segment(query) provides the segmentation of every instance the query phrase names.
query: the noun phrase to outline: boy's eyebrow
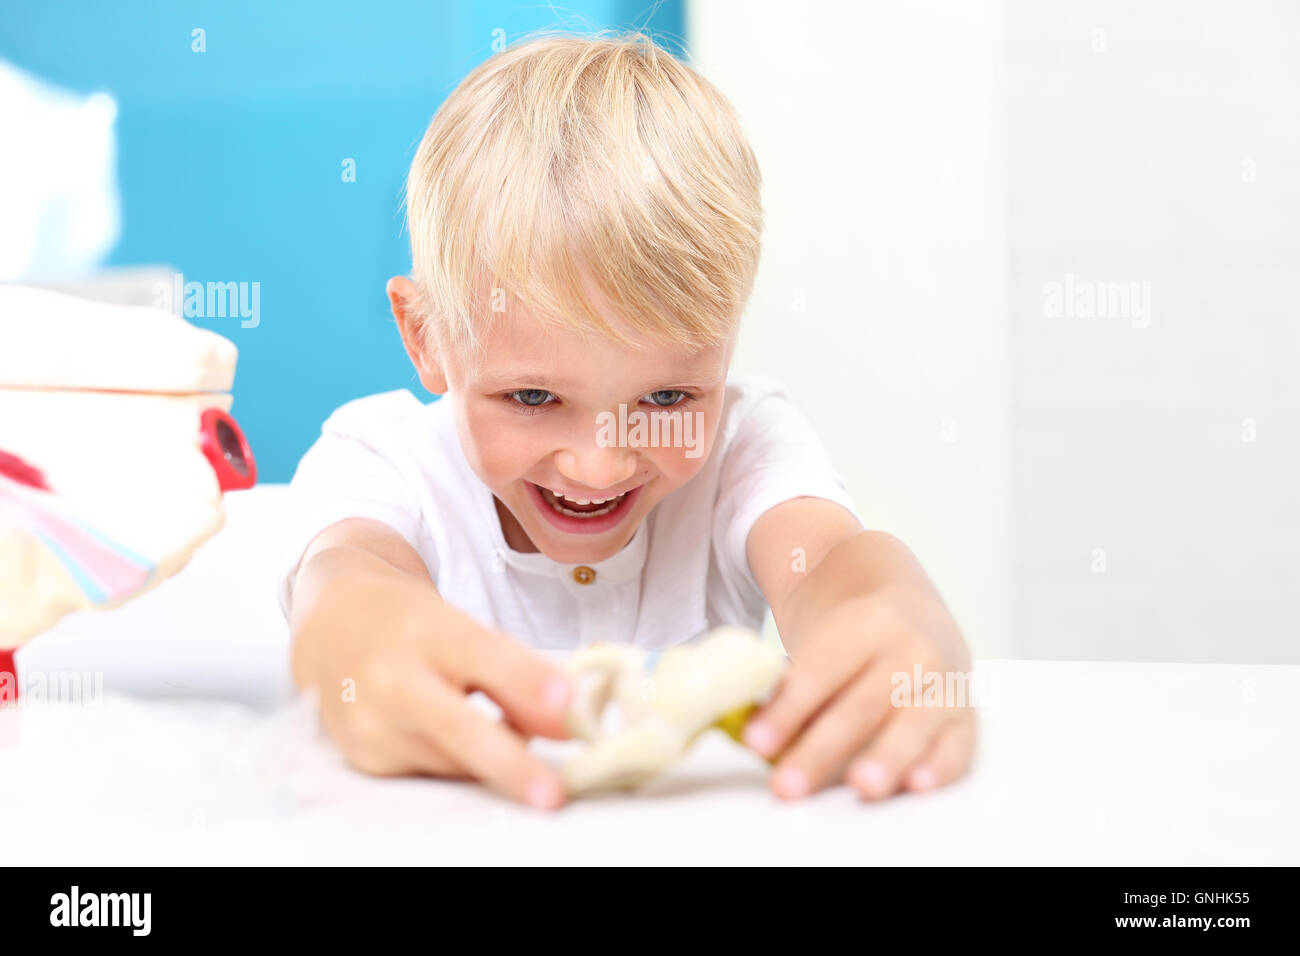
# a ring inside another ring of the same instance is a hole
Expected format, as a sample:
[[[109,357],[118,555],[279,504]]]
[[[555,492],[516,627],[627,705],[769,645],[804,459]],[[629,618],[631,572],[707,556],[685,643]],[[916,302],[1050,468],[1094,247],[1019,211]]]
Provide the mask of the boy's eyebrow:
[[[534,388],[564,395],[566,390],[564,381],[551,378],[543,374],[524,370],[499,372],[485,379],[482,385],[483,389],[489,392],[504,388]],[[694,380],[681,379],[669,381],[658,381],[642,386],[634,386],[628,391],[643,394],[658,390],[681,388],[699,389],[705,387],[703,382],[694,385]]]
[[[560,391],[566,383],[560,380],[554,379],[546,374],[526,369],[506,369],[492,374],[486,377],[484,383],[485,387],[489,389],[513,386],[520,387],[522,383],[526,383],[526,387],[543,389],[549,391]]]

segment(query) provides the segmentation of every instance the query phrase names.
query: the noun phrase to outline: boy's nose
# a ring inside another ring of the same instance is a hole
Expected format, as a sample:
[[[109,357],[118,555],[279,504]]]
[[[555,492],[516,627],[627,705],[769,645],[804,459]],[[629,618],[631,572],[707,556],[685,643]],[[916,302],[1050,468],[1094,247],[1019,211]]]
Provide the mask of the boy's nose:
[[[613,447],[595,447],[581,452],[562,450],[555,454],[555,466],[564,477],[593,491],[599,491],[613,487],[633,477],[637,469],[636,453],[630,449]]]

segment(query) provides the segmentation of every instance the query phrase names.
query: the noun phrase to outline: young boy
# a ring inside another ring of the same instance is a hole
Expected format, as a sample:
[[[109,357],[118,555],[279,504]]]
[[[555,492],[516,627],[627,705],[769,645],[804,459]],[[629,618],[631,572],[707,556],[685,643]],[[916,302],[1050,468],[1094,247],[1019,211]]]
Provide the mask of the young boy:
[[[571,686],[562,672],[524,646],[571,649],[601,639],[663,649],[723,623],[758,628],[769,605],[793,665],[773,698],[746,726],[746,743],[776,761],[770,785],[783,798],[797,798],[843,779],[868,799],[945,784],[965,772],[974,743],[974,716],[966,706],[893,707],[894,674],[968,672],[968,648],[943,602],[908,549],[887,533],[864,530],[816,435],[779,386],[765,379],[727,380],[732,347],[758,265],[762,224],[759,168],[731,107],[714,86],[640,34],[619,37],[534,39],[493,56],[470,74],[438,110],[412,164],[406,193],[414,275],[390,279],[387,291],[402,340],[425,388],[445,398],[426,405],[404,390],[351,401],[334,413],[296,471],[291,492],[301,520],[279,596],[291,624],[293,672],[300,687],[319,687],[323,723],[355,767],[375,775],[416,773],[478,779],[536,807],[555,808],[565,801],[558,775],[525,746],[532,734],[563,739]],[[493,698],[505,719],[495,721],[466,699],[476,689]]]

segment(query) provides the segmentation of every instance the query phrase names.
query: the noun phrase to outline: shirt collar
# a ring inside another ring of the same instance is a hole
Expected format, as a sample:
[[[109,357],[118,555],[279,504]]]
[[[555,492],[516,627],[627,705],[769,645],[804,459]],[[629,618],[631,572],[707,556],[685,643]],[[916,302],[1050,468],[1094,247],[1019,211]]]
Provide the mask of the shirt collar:
[[[479,502],[492,537],[494,567],[503,564],[522,572],[551,578],[570,579],[575,569],[585,566],[596,572],[595,584],[618,584],[637,578],[642,573],[648,552],[649,531],[647,527],[648,517],[643,521],[627,544],[612,556],[598,562],[570,563],[556,562],[541,552],[520,552],[512,549],[505,541],[495,503],[495,497],[487,487],[478,482],[484,492]]]

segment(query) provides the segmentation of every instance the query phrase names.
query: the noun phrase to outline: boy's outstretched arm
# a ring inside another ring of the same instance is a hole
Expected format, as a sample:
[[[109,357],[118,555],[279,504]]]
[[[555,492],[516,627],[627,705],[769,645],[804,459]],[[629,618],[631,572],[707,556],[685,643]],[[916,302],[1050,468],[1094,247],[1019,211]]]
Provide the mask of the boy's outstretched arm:
[[[375,520],[351,518],[330,526],[310,543],[297,569],[290,596],[291,659],[294,678],[301,688],[318,688],[322,721],[354,767],[376,775],[422,774],[479,779],[515,799],[549,810],[564,803],[563,783],[553,769],[528,750],[522,734],[568,737],[564,719],[572,689],[570,679],[506,634],[485,627],[441,599],[418,553],[394,530]],[[480,689],[500,706],[508,722],[495,721],[469,704],[466,693]]]
[[[972,663],[966,643],[944,602],[909,548],[888,533],[864,530],[848,511],[827,499],[796,498],[768,510],[756,521],[747,541],[748,562],[773,611],[776,625],[794,664],[774,697],[746,726],[745,741],[764,756],[781,755],[772,776],[772,787],[779,796],[797,798],[844,779],[866,798],[884,798],[903,788],[926,789],[953,781],[967,769],[975,744],[975,716],[969,700],[943,700],[939,706],[910,706],[921,698],[921,687],[913,691],[916,664],[924,676],[936,672],[943,688],[966,685]]]

